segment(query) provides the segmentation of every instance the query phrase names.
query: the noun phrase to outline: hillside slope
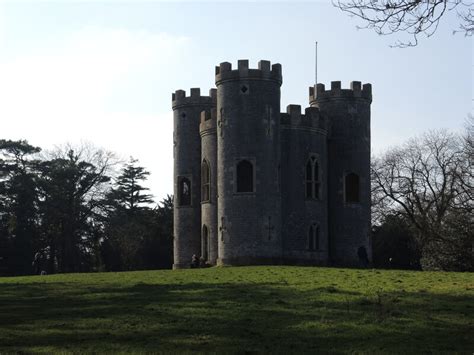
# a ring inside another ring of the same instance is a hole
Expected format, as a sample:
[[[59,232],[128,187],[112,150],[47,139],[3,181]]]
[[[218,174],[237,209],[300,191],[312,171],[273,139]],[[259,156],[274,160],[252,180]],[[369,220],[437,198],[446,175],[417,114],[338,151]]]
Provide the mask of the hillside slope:
[[[388,270],[363,270],[328,268],[276,266],[259,267],[219,268],[192,270],[57,275],[9,278],[0,278],[0,352],[25,351],[29,352],[74,351],[98,352],[141,351],[186,352],[190,351],[261,352],[307,352],[320,351],[343,352],[459,352],[472,353],[474,347],[474,273],[417,272]]]

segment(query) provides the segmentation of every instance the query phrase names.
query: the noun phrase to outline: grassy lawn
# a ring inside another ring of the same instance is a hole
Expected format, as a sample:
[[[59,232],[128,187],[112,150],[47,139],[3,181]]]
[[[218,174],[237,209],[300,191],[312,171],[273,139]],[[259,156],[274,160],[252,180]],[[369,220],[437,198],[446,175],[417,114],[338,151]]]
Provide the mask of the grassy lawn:
[[[217,268],[193,270],[55,275],[11,278],[0,278],[0,352],[132,352],[158,351],[163,352],[270,352],[274,353],[327,352],[393,352],[400,353],[455,352],[472,354],[474,350],[474,273],[420,272],[277,266],[265,267]]]

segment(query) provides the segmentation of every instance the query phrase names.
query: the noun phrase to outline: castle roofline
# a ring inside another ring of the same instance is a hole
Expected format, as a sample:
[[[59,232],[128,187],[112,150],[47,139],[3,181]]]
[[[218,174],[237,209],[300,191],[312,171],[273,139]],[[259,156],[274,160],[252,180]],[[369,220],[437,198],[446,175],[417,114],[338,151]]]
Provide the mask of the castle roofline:
[[[325,118],[321,116],[319,108],[315,107],[306,107],[304,115],[301,111],[301,105],[293,105],[291,104],[287,106],[286,113],[281,113],[281,124],[283,129],[287,128],[294,129],[305,129],[316,130],[320,133],[327,134],[327,123]]]
[[[176,90],[175,93],[172,93],[172,108],[174,109],[180,106],[184,106],[203,105],[215,106],[217,102],[217,89],[213,88],[209,89],[209,96],[202,96],[200,92],[200,88],[190,88],[190,96],[186,96],[186,91],[182,90]]]
[[[282,69],[281,64],[278,63],[271,65],[270,61],[264,60],[260,60],[258,63],[258,69],[249,69],[249,62],[246,58],[245,60],[238,60],[238,68],[233,70],[232,69],[232,64],[228,62],[219,63],[221,64],[215,67],[215,77],[216,85],[218,85],[222,82],[226,81],[243,79],[254,80],[262,80],[277,81],[281,86],[282,80]]]
[[[309,87],[309,100],[310,104],[316,101],[331,99],[341,99],[352,98],[368,100],[370,103],[372,100],[372,88],[371,84],[367,83],[362,86],[360,81],[352,81],[350,84],[350,89],[341,89],[341,81],[331,81],[331,90],[326,90],[324,84],[320,83],[312,87]]]

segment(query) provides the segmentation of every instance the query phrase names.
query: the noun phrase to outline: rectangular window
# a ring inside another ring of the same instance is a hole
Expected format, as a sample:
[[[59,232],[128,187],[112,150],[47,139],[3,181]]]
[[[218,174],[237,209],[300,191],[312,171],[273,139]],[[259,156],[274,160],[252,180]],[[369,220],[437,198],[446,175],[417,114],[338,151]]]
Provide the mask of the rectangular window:
[[[190,206],[191,204],[191,183],[189,179],[181,176],[182,177],[178,177],[178,205],[181,206]]]

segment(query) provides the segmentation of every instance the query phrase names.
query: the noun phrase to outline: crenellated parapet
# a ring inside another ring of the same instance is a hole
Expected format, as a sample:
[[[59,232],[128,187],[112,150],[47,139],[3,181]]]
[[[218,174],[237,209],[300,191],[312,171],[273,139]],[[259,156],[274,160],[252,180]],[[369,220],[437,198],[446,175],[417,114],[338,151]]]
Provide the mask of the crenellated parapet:
[[[201,96],[200,88],[190,88],[190,95],[186,97],[186,91],[182,90],[176,90],[175,93],[172,93],[172,106],[173,110],[182,106],[207,105],[212,106],[216,106],[217,100],[217,90],[213,88],[209,90],[209,96]]]
[[[249,69],[249,60],[238,60],[238,68],[233,70],[231,63],[227,62],[220,63],[220,65],[215,67],[215,80],[217,85],[225,81],[246,79],[250,80],[254,79],[259,80],[277,81],[281,86],[282,80],[282,69],[281,64],[275,64],[271,65],[270,61],[262,60],[258,62],[258,69]]]
[[[322,134],[327,134],[327,121],[320,113],[319,108],[315,107],[306,107],[304,115],[301,111],[301,105],[288,105],[286,113],[281,113],[281,121],[280,121],[282,129],[293,129],[312,130]]]
[[[201,113],[200,122],[200,133],[201,137],[207,134],[214,134],[216,133],[217,125],[217,109],[215,108],[210,108],[212,109],[202,111]]]
[[[368,100],[370,104],[372,100],[372,87],[369,83],[362,85],[360,81],[352,81],[350,84],[350,89],[341,89],[341,81],[331,81],[331,90],[326,90],[324,84],[319,83],[315,86],[309,88],[309,101],[311,105],[315,102],[320,102],[324,100],[335,99],[359,99]]]

